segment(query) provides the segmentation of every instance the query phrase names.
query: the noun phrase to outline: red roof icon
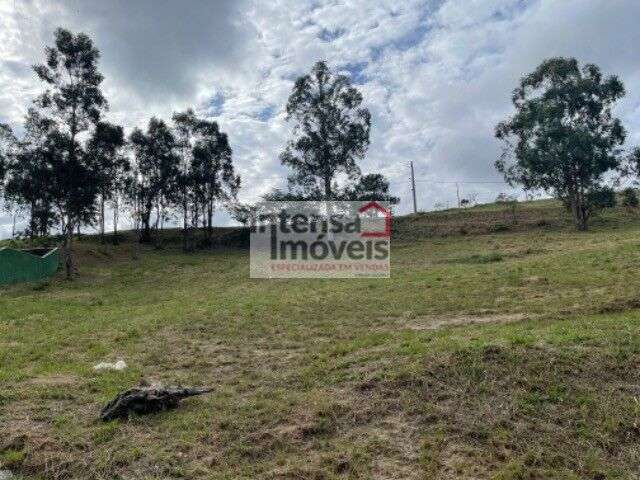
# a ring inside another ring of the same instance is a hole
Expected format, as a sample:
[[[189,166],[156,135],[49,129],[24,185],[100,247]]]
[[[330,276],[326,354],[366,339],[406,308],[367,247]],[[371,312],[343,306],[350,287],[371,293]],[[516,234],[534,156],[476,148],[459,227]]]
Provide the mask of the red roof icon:
[[[384,231],[362,231],[361,236],[364,237],[391,237],[391,211],[385,208],[375,201],[371,201],[358,209],[358,213],[360,214],[373,209],[380,213],[384,216],[384,220],[385,224]]]

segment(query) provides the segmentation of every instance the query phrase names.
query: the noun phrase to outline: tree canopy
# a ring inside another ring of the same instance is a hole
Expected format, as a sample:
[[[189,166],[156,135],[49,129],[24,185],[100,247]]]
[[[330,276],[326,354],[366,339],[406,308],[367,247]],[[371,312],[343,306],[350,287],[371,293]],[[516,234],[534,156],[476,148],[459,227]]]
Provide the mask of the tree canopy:
[[[28,209],[30,214],[27,231],[31,236],[46,235],[49,229],[55,221],[52,209],[52,198],[48,179],[50,175],[47,157],[49,153],[47,148],[48,140],[54,129],[54,124],[51,120],[42,118],[33,107],[28,113],[24,124],[25,134],[19,142],[13,157],[9,157],[7,165],[7,177],[5,192],[5,200],[12,204]]]
[[[381,174],[369,174],[361,177],[357,183],[346,189],[344,196],[344,200],[359,201],[368,201],[372,200],[396,204],[400,200],[389,192],[390,188],[388,180]]]
[[[232,151],[226,134],[220,131],[218,124],[214,121],[200,120],[197,125],[197,138],[193,147],[191,172],[194,188],[194,195],[196,202],[202,206],[205,228],[207,233],[206,242],[210,245],[212,237],[212,219],[217,201],[235,201],[240,187],[240,177],[235,173],[232,161]]]
[[[126,176],[130,172],[129,164],[123,152],[126,142],[123,127],[106,122],[99,122],[96,127],[87,145],[87,151],[88,161],[97,174],[100,209],[100,228],[101,240],[104,244],[105,226],[105,203],[110,200],[114,209],[114,221],[113,228],[115,233],[117,229],[118,196],[122,193]],[[116,238],[114,234],[114,242]]]
[[[154,117],[149,122],[146,133],[137,128],[132,132],[129,139],[134,155],[136,180],[138,184],[137,190],[141,209],[140,214],[143,229],[142,240],[148,242],[151,238],[151,217],[154,207],[157,211],[156,228],[161,217],[163,207],[174,201],[176,192],[175,187],[179,171],[179,158],[176,152],[176,141],[172,131],[164,121]]]
[[[9,161],[14,147],[16,143],[16,140],[11,129],[8,125],[0,123],[0,194],[4,186],[4,181]]]
[[[293,170],[289,180],[294,195],[303,197],[330,200],[337,199],[338,195],[336,184],[337,174],[345,174],[349,180],[354,181],[360,176],[360,169],[357,164],[358,160],[363,158],[369,146],[369,140],[371,116],[369,110],[362,106],[363,98],[360,92],[352,86],[347,76],[334,74],[324,61],[315,64],[310,73],[297,79],[286,105],[287,120],[295,122],[292,139],[281,155],[281,162]]]
[[[36,98],[31,114],[35,122],[45,122],[49,127],[42,138],[41,159],[45,161],[47,175],[45,181],[51,205],[55,208],[65,237],[64,250],[67,277],[71,278],[74,266],[72,246],[74,228],[81,223],[90,223],[95,215],[95,201],[98,193],[99,171],[89,158],[79,136],[83,132],[94,129],[107,107],[107,102],[100,89],[103,78],[98,69],[99,51],[95,48],[91,39],[83,33],[75,34],[59,27],[55,33],[54,46],[45,48],[46,63],[34,66],[34,71],[45,86],[45,90]]]
[[[616,76],[604,77],[597,65],[587,64],[580,68],[577,60],[572,58],[552,58],[545,61],[532,73],[524,77],[514,91],[512,101],[517,113],[496,127],[496,137],[504,142],[505,148],[503,156],[496,162],[496,166],[510,184],[521,184],[526,189],[540,189],[554,193],[559,198],[570,208],[577,228],[581,230],[587,229],[589,216],[595,205],[591,200],[597,196],[593,193],[600,189],[605,174],[619,167],[621,162],[620,149],[625,139],[625,131],[620,120],[612,115],[612,106],[626,93],[623,84]]]

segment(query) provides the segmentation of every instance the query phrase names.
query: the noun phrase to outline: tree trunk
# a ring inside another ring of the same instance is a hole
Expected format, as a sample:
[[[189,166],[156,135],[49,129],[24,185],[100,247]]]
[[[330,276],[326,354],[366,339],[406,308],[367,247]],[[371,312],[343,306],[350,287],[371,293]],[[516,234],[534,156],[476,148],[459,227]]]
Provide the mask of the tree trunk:
[[[332,200],[331,174],[328,172],[329,171],[325,172],[324,180],[325,192],[325,200],[330,201],[328,200]]]
[[[73,280],[73,277],[75,269],[75,265],[73,253],[73,242],[74,226],[69,220],[64,231],[63,255],[64,259],[66,280]]]
[[[39,223],[38,228],[39,236],[44,237],[48,236],[49,232],[49,222],[53,216],[51,212],[51,206],[45,203],[41,205],[38,215],[37,220]]]
[[[156,205],[156,211],[155,232],[155,246],[156,248],[160,248],[160,234],[159,229],[161,217],[161,205],[159,201]]]
[[[588,216],[585,205],[580,205],[578,211],[579,215],[578,216],[577,229],[580,231],[587,231],[588,229]]]
[[[142,241],[141,234],[139,226],[137,223],[138,227],[137,225],[135,232],[135,236],[132,254],[133,260],[137,261],[140,257],[140,245]]]
[[[583,195],[581,195],[577,192],[573,193],[570,201],[571,205],[572,214],[574,221],[575,226],[578,231],[588,231],[588,212]]]
[[[150,242],[151,238],[151,230],[150,221],[152,209],[152,205],[148,202],[143,209],[140,214],[140,221],[142,224],[142,233],[140,237],[140,242],[145,243]]]
[[[105,202],[104,195],[101,195],[100,204],[100,241],[103,246],[105,243]]]
[[[36,213],[36,209],[35,202],[31,202],[30,214],[29,229],[29,235],[31,240],[35,239],[36,231],[36,219],[35,217]]]
[[[192,227],[196,229],[198,228],[199,224],[199,214],[200,216],[199,209],[199,204],[196,202],[194,205],[194,209],[192,221]]]
[[[188,207],[186,199],[186,194],[183,201],[183,251],[185,252],[189,251],[188,244]]]
[[[113,245],[118,245],[118,227],[117,229],[118,224],[119,206],[118,195],[114,196],[113,209]]]
[[[206,232],[207,236],[207,246],[210,247],[212,246],[213,229],[212,227],[213,207],[213,203],[211,200],[207,206]]]

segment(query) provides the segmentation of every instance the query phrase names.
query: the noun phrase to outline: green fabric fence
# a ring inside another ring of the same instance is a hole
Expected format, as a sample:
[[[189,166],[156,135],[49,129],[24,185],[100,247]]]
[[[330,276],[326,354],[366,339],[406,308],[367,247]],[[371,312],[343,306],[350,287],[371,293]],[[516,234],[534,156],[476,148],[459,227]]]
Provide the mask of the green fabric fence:
[[[52,276],[57,270],[59,263],[59,252],[57,248],[53,249],[44,249],[20,250],[9,248],[0,248],[0,285],[21,282],[39,281],[44,280]]]

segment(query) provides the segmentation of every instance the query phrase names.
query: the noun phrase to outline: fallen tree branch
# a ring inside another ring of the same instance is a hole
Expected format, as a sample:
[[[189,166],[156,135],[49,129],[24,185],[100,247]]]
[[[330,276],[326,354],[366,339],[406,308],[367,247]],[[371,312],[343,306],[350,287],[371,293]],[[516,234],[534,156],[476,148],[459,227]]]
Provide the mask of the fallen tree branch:
[[[211,392],[213,388],[193,388],[178,386],[173,386],[151,385],[153,386],[136,387],[119,394],[101,410],[100,417],[103,421],[107,421],[119,418],[127,419],[131,413],[140,414],[145,414],[154,413],[177,407],[180,400],[189,397],[203,394]]]

